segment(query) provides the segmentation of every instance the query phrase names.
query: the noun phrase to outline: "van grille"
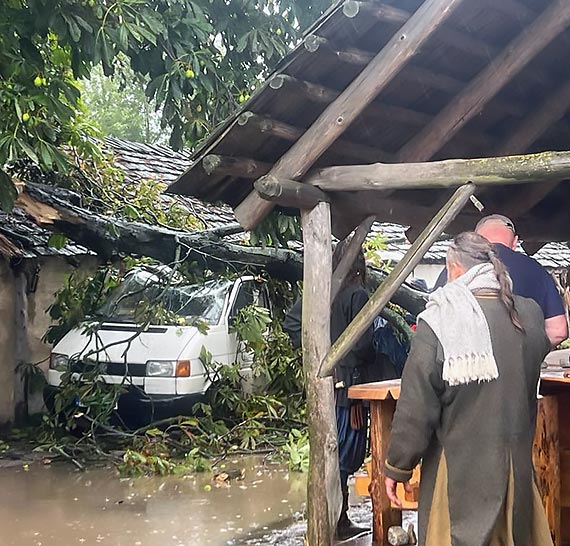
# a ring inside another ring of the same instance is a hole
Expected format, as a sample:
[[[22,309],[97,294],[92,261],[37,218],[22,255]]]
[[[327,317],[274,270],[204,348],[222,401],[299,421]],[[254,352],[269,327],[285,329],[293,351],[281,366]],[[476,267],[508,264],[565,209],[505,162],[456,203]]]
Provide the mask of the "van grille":
[[[91,371],[96,367],[98,367],[102,375],[106,375],[126,377],[126,376],[137,377],[145,377],[146,373],[146,364],[143,364],[104,362],[80,361],[73,364],[72,371],[77,373],[81,373]]]

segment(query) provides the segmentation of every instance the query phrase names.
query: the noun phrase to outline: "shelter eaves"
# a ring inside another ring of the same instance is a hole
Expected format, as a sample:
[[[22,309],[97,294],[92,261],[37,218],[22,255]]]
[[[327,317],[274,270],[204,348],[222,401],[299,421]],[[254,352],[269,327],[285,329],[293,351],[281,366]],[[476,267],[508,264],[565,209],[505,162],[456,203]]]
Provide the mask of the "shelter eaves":
[[[566,69],[570,45],[570,5],[562,0],[464,0],[401,69],[383,85],[378,95],[319,158],[312,168],[375,163],[405,163],[447,159],[489,157],[570,149],[570,77]],[[194,196],[212,203],[225,202],[236,209],[253,190],[254,181],[268,172],[290,148],[397,34],[409,18],[431,0],[391,0],[364,2],[349,0],[335,4],[307,33],[304,39],[281,63],[258,92],[193,154],[191,167],[169,187],[169,192]],[[492,186],[476,193],[485,206],[485,213],[500,212],[511,215],[527,243],[570,240],[570,224],[566,219],[570,187],[557,180],[524,185]],[[450,194],[450,189],[403,189],[385,191],[330,192],[335,236],[343,237],[371,213],[380,221],[408,225],[416,230],[424,226]],[[473,207],[466,207],[448,229],[450,233],[473,227],[481,213]]]

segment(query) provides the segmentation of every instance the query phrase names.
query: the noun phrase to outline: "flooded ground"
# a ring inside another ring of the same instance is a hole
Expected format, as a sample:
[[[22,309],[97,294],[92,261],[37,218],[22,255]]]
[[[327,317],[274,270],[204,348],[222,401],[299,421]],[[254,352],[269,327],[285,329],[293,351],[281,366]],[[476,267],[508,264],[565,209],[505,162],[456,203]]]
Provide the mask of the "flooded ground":
[[[54,464],[45,466],[38,462],[28,466],[16,462],[7,468],[0,468],[0,546],[206,546],[302,546],[305,527],[302,514],[305,506],[305,475],[289,472],[281,466],[267,463],[261,458],[242,458],[227,461],[218,471],[246,470],[244,480],[233,480],[229,486],[213,481],[211,473],[181,477],[120,479],[113,469],[96,469],[80,472],[70,466]],[[362,526],[371,526],[371,505],[369,499],[351,495],[351,518]]]
[[[212,546],[232,545],[294,522],[304,508],[305,490],[305,475],[290,472],[274,465],[264,465],[260,459],[226,461],[226,470],[245,468],[245,478],[228,486],[216,486],[209,475],[182,477],[119,479],[113,470],[100,469],[78,472],[67,466],[34,464],[26,471],[24,466],[0,469],[0,522],[2,546],[98,546],[106,544],[116,546]]]

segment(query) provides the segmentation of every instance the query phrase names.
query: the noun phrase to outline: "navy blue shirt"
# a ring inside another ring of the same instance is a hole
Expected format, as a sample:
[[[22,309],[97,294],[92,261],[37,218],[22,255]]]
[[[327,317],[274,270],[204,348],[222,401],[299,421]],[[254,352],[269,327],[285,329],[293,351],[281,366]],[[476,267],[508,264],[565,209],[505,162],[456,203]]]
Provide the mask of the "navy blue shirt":
[[[536,260],[520,252],[517,252],[502,244],[496,243],[494,246],[499,257],[505,265],[513,282],[513,291],[515,295],[535,300],[541,308],[546,319],[564,314],[563,302],[552,277]],[[439,288],[447,282],[447,272],[444,268],[437,281],[434,288]]]

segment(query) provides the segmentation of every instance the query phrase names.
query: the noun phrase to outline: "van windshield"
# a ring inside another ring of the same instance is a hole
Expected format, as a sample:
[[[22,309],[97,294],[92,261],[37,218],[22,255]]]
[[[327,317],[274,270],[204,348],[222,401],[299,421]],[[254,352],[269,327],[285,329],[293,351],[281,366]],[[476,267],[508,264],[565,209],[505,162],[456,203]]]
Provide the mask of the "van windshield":
[[[169,284],[152,273],[147,271],[137,271],[127,276],[113,292],[109,298],[99,309],[95,316],[120,322],[137,322],[150,304],[158,304],[162,310],[183,318],[194,317],[213,325],[217,324],[220,320],[226,298],[233,282],[227,279],[209,281],[202,284]]]

